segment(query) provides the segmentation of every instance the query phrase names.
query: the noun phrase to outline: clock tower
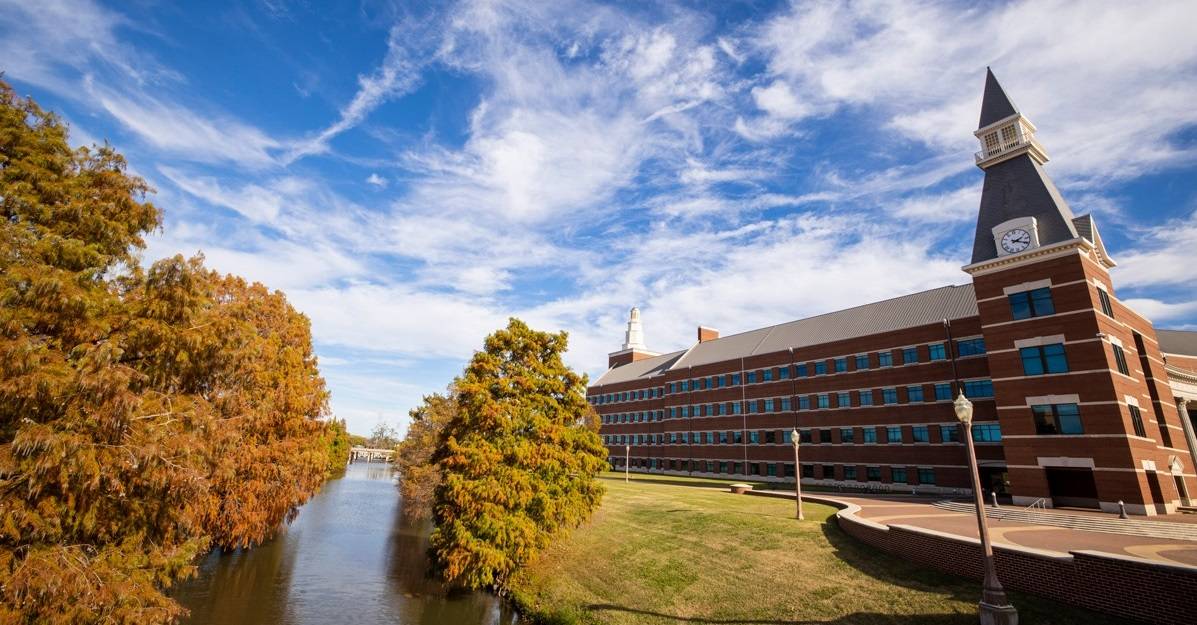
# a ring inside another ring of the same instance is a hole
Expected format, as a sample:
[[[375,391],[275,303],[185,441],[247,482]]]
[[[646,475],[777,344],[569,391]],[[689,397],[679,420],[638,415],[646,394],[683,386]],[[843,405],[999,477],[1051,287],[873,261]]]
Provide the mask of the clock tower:
[[[1172,511],[1181,499],[1183,479],[1193,468],[1173,470],[1168,463],[1182,456],[1178,413],[1168,394],[1167,377],[1151,323],[1116,298],[1109,271],[1115,264],[1106,251],[1092,215],[1076,216],[1044,170],[1049,155],[1036,138],[1036,127],[1011,101],[991,71],[987,71],[977,137],[980,149],[974,159],[985,175],[970,263],[962,269],[972,276],[997,407],[1005,466],[988,466],[988,474],[1014,494],[1014,504],[1028,505],[1042,498],[1048,505],[1089,507],[1115,511],[1122,500],[1130,513],[1153,514]]]

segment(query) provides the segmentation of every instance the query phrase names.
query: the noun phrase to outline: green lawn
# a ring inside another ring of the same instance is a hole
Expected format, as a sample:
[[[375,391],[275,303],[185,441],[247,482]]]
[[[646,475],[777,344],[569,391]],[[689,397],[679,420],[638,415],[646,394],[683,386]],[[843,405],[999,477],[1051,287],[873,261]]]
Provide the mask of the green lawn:
[[[859,543],[836,528],[833,508],[811,504],[805,506],[806,522],[794,521],[792,500],[736,495],[695,485],[725,485],[733,481],[633,475],[631,483],[624,483],[622,474],[604,474],[603,481],[608,490],[602,506],[591,522],[554,544],[539,560],[519,575],[513,584],[515,599],[545,622],[623,624],[699,623],[732,624],[830,623],[845,624],[975,624],[980,583],[927,571]],[[1123,622],[1024,595],[1012,594],[1023,624],[1072,623],[1090,625]]]

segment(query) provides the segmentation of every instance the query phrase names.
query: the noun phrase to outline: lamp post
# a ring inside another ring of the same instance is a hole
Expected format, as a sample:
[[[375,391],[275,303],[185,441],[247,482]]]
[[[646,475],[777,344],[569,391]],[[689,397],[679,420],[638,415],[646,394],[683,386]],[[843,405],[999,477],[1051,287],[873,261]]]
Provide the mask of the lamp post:
[[[625,483],[629,482],[630,453],[630,445],[625,445]]]
[[[795,473],[796,517],[799,521],[804,519],[801,492],[801,472],[799,460],[799,454],[800,438],[798,430],[794,429],[791,433],[792,443],[794,451],[795,465]]]
[[[979,534],[983,552],[984,575],[981,601],[978,606],[981,625],[1018,625],[1018,612],[1009,602],[997,576],[992,547],[989,539],[987,523],[971,426],[973,415],[973,403],[960,391],[954,402],[954,408],[957,418],[963,426],[977,515]]]

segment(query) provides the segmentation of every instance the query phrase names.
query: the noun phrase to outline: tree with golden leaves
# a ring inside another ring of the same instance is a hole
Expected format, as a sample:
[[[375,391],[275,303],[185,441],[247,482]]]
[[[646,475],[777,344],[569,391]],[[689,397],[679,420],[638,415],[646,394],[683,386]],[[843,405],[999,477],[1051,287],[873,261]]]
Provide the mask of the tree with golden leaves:
[[[505,591],[510,576],[545,547],[552,536],[587,519],[600,502],[603,490],[596,478],[606,465],[606,451],[589,415],[594,411],[585,398],[586,377],[571,370],[561,359],[568,346],[566,333],[538,332],[513,317],[507,326],[486,337],[483,350],[476,353],[456,384],[456,411],[444,427],[434,460],[441,468],[441,482],[435,491],[434,516],[436,527],[431,537],[431,549],[442,576],[450,585]]]

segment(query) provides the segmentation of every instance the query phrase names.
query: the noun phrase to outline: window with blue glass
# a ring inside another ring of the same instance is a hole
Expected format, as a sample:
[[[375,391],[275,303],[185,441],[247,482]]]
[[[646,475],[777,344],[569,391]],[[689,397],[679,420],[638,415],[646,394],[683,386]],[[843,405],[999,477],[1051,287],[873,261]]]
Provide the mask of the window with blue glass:
[[[888,367],[892,366],[892,353],[887,351],[888,352],[878,352],[878,367]]]
[[[957,442],[960,440],[959,435],[959,427],[955,425],[941,425],[940,430],[941,442]]]
[[[985,341],[981,338],[960,340],[956,341],[957,355],[963,357],[981,355],[986,353]]]
[[[809,396],[799,396],[799,410],[809,410],[810,406]]]
[[[791,398],[787,397],[781,399],[781,411],[789,411],[792,409],[792,405]]]
[[[835,372],[847,372],[847,359],[848,358],[844,357],[834,359],[834,368]]]
[[[829,394],[824,393],[817,395],[817,407],[821,409],[829,408]]]
[[[964,382],[962,386],[966,396],[975,398],[982,397],[994,397],[993,385],[991,380],[985,380],[973,380]]]
[[[881,481],[881,472],[880,467],[866,467],[866,477],[867,481]]]
[[[854,443],[854,430],[851,428],[840,428],[840,443]]]
[[[740,414],[741,410],[741,406],[740,402],[731,402],[730,405],[731,410],[731,414]]]
[[[877,439],[877,432],[875,428],[871,427],[866,427],[862,429],[862,443],[876,443]]]
[[[1046,435],[1077,434],[1083,434],[1083,429],[1077,404],[1073,403],[1055,404],[1031,405],[1037,434]]]
[[[896,483],[907,483],[907,470],[903,467],[891,467],[891,482]]]
[[[677,415],[677,408],[675,407],[671,407],[667,410],[669,410],[669,418],[675,418]]]
[[[932,361],[942,360],[946,359],[946,346],[942,342],[937,344],[933,344],[929,346],[929,359]]]
[[[731,386],[737,386],[741,384],[741,373],[734,373],[731,377]]]
[[[1001,442],[1001,432],[1000,425],[995,423],[985,423],[983,424],[974,424],[972,427],[972,433],[973,437],[976,442]]]
[[[1054,314],[1054,305],[1052,299],[1050,286],[1012,294],[1008,296],[1013,319],[1017,320]]]
[[[856,355],[855,358],[855,368],[859,370],[869,369],[869,361],[867,355]]]
[[[745,414],[750,414],[755,412],[756,403],[755,399],[750,401],[743,402],[743,408]]]
[[[850,406],[850,392],[839,392],[837,395],[837,407],[846,407]]]
[[[843,466],[843,479],[846,481],[857,480],[856,466],[849,466]]]
[[[935,473],[933,468],[918,468],[917,472],[919,484],[928,485],[935,485]]]
[[[784,380],[790,378],[790,367],[788,366],[778,367],[778,380]]]
[[[902,350],[903,357],[902,355],[903,364],[910,364],[918,362],[918,351],[916,347],[909,347]]]
[[[783,430],[783,444],[792,444],[792,430]]]
[[[864,406],[869,406],[873,404],[873,394],[872,390],[863,390],[858,392],[859,401],[859,405]]]
[[[886,428],[887,436],[887,443],[893,444],[902,442],[901,426],[889,426]]]
[[[707,386],[707,378],[700,378],[695,381],[695,388],[698,390],[706,390]]]
[[[764,400],[764,412],[775,412],[775,400],[771,399],[766,399],[768,400]]]
[[[827,373],[826,361],[820,361],[815,363],[815,375],[823,375]]]
[[[1058,343],[1046,345],[1020,348],[1019,352],[1025,375],[1040,375],[1058,373],[1064,373],[1068,371],[1068,365],[1063,344]]]
[[[748,371],[745,375],[747,384],[751,384],[757,382],[757,371]]]
[[[796,366],[796,377],[808,377],[808,366],[805,364],[800,364]]]
[[[924,388],[920,385],[907,386],[907,401],[912,403],[915,402],[920,402],[924,401]]]
[[[913,442],[920,443],[926,443],[930,442],[929,435],[929,430],[928,426],[913,426],[911,429]]]
[[[887,388],[882,390],[883,400],[883,404],[892,404],[897,403],[897,393],[896,388]]]
[[[754,444],[759,443],[759,435],[758,431],[749,431],[749,443]]]
[[[935,400],[952,400],[952,395],[951,384],[947,383],[939,383],[934,385]]]

